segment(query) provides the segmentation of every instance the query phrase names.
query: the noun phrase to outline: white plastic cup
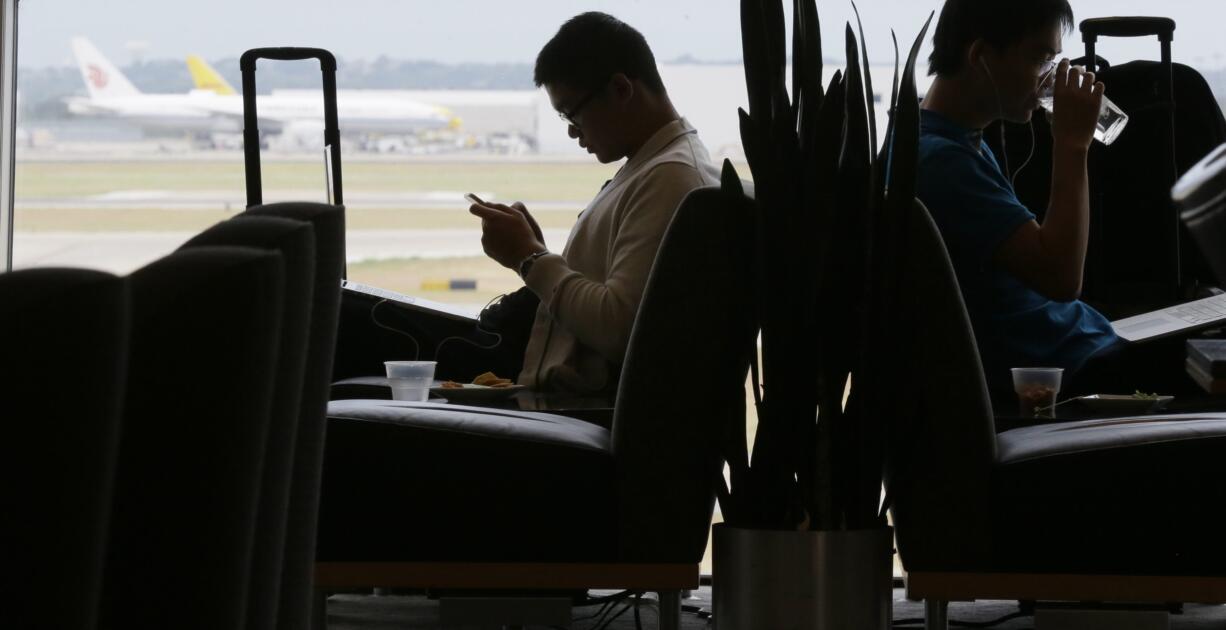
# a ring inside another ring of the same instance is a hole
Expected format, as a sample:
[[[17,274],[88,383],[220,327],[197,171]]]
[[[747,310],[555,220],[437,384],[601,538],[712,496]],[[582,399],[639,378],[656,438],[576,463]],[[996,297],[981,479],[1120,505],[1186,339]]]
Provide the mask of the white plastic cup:
[[[437,361],[385,361],[385,366],[387,378],[392,390],[392,399],[406,401],[426,401],[432,384]]]
[[[1130,117],[1103,94],[1101,107],[1094,134],[1094,138],[1105,145],[1112,144],[1128,123]],[[1039,96],[1039,105],[1048,112],[1054,112],[1054,84],[1047,78]]]
[[[1054,417],[1054,407],[1061,385],[1063,368],[1012,368],[1012,378],[1019,402],[1019,415],[1023,417]]]

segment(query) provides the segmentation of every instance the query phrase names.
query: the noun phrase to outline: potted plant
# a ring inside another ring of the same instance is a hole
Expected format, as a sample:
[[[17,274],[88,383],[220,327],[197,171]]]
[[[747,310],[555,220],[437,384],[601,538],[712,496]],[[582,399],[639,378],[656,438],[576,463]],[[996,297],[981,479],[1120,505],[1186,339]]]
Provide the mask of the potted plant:
[[[724,523],[716,526],[714,541],[714,615],[718,630],[889,628],[891,623],[893,540],[881,495],[889,430],[905,420],[905,411],[883,386],[889,365],[871,359],[899,352],[889,305],[900,269],[890,258],[905,237],[903,216],[913,209],[919,118],[914,66],[928,23],[915,39],[899,81],[897,41],[889,128],[885,132],[885,149],[879,156],[867,52],[849,23],[846,29],[847,66],[823,90],[820,30],[815,0],[793,0],[792,96],[786,89],[785,19],[781,0],[741,0],[741,21],[750,112],[740,111],[742,141],[755,183],[757,302],[761,335],[761,360],[751,370],[759,422],[750,454],[744,425],[725,427],[721,438],[729,470],[729,480],[719,479],[718,492]]]

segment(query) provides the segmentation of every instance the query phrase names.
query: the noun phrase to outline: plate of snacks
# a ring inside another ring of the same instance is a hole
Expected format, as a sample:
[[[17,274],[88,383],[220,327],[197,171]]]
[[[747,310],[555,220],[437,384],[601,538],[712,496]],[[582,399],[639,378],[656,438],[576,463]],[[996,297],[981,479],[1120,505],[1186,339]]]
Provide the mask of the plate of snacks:
[[[1118,413],[1146,413],[1160,410],[1168,404],[1175,397],[1167,395],[1161,395],[1137,391],[1129,395],[1096,394],[1083,396],[1076,399],[1079,404],[1089,409],[1096,411]]]
[[[440,381],[434,386],[430,388],[431,394],[454,401],[495,399],[508,397],[515,392],[525,389],[525,386],[514,384],[511,379],[501,378],[490,371],[477,376],[471,383],[464,383],[453,381]]]

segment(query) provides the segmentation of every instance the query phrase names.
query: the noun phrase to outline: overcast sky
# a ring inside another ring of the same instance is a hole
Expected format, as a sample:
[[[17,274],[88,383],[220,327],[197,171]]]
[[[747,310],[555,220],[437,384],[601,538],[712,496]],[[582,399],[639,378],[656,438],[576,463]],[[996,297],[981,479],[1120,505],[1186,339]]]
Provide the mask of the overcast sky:
[[[72,64],[68,41],[74,34],[88,37],[117,64],[126,65],[138,54],[148,58],[180,58],[193,52],[209,59],[236,57],[249,47],[291,45],[325,47],[347,60],[387,57],[455,62],[530,62],[563,20],[587,9],[612,13],[644,32],[659,60],[668,61],[687,55],[705,61],[740,60],[739,0],[184,0],[20,0],[19,64],[28,67]],[[1176,60],[1204,69],[1226,67],[1226,38],[1221,37],[1226,21],[1226,2],[1219,0],[1071,0],[1078,19],[1108,15],[1167,15],[1178,22],[1174,46]],[[940,0],[862,0],[859,4],[873,62],[892,62],[891,28],[896,30],[904,49],[917,33],[929,11],[940,8]],[[852,17],[850,1],[818,1],[826,57],[842,60],[842,25]],[[1100,46],[1100,54],[1114,61],[1157,56],[1156,40],[1115,40]],[[1067,36],[1064,48],[1076,56],[1081,47],[1079,34]]]

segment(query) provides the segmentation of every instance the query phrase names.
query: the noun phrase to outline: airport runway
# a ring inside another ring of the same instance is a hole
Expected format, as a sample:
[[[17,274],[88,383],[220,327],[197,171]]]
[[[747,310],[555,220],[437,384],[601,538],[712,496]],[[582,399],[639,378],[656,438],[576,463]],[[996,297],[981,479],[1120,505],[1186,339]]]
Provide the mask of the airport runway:
[[[196,232],[107,232],[91,233],[69,232],[19,232],[14,235],[13,268],[60,266],[86,267],[118,274],[125,274],[171,251],[192,237]],[[435,230],[352,230],[347,235],[346,254],[349,262],[398,258],[445,258],[481,256],[480,231],[471,229],[439,229]],[[566,240],[568,230],[547,228],[544,233],[547,242],[558,250]]]
[[[213,210],[240,211],[247,205],[243,194],[208,191],[121,190],[95,195],[64,197],[35,197],[17,198],[17,209],[31,209],[84,208],[91,209],[128,208],[144,208],[164,210]],[[375,209],[389,208],[400,209],[425,209],[446,208],[465,209],[470,205],[463,197],[464,191],[394,192],[345,192],[344,199],[350,208]],[[275,190],[265,193],[264,203],[288,200],[312,200],[324,202],[320,190]],[[526,200],[525,205],[536,211],[578,211],[583,209],[584,202],[566,201],[542,201]],[[473,191],[484,199],[506,203],[511,200],[500,199],[491,191]]]

